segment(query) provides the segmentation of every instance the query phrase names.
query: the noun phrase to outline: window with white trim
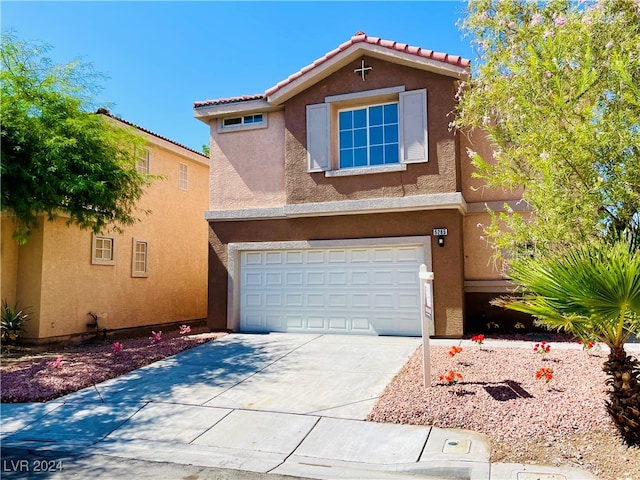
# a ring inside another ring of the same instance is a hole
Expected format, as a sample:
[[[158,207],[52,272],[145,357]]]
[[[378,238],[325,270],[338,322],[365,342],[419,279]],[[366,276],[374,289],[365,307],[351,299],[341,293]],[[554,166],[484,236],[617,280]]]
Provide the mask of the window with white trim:
[[[136,163],[136,168],[138,172],[145,174],[149,174],[150,154],[149,150],[143,149],[139,154]]]
[[[338,112],[339,150],[339,169],[399,163],[398,102],[369,106],[362,108],[343,110]]]
[[[335,176],[405,170],[407,163],[428,162],[427,111],[427,94],[425,89],[405,91],[403,86],[329,97],[325,98],[325,103],[307,106],[307,146],[308,172],[325,172],[325,176]]]
[[[188,190],[188,165],[184,163],[180,163],[179,166],[179,188],[182,190]]]
[[[132,277],[148,277],[148,242],[134,238],[133,240],[132,259]]]
[[[115,265],[115,238],[113,237],[93,234],[92,239],[92,252],[91,263],[95,265]]]
[[[254,129],[267,127],[267,115],[264,113],[257,113],[240,116],[223,118],[218,120],[218,132],[221,133],[232,131]]]

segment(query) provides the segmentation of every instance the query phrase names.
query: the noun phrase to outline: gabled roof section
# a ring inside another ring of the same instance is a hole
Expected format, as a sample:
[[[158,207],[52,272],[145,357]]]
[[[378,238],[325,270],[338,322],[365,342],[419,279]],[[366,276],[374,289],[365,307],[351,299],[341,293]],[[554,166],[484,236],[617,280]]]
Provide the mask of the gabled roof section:
[[[470,60],[459,56],[434,51],[389,40],[368,36],[363,32],[358,32],[351,39],[267,90],[262,94],[195,102],[196,117],[203,120],[211,115],[221,115],[227,112],[240,112],[250,108],[248,103],[260,104],[264,107],[277,107],[290,98],[362,56],[366,55],[402,65],[425,70],[455,78],[466,79],[469,75]]]
[[[203,153],[167,138],[156,133],[131,122],[114,115],[106,108],[99,108],[95,113],[103,115],[128,126],[131,126],[144,133],[162,141],[167,142],[186,151],[190,152],[190,154],[195,154],[203,158],[199,159],[199,161],[208,165],[209,163],[209,158]]]
[[[451,55],[376,37],[371,37],[362,32],[358,32],[348,41],[300,70],[266,91],[265,95],[270,103],[280,103],[336,71],[352,61],[365,54],[395,63],[414,67],[457,78],[464,78],[468,77],[470,61],[459,56]]]

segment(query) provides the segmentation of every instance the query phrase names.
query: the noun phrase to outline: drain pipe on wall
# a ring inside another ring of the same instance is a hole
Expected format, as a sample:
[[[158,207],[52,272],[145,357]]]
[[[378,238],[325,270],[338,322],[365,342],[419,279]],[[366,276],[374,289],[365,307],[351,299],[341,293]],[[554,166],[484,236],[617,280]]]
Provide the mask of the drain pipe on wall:
[[[426,265],[422,264],[419,271],[421,302],[422,338],[423,344],[423,382],[425,387],[431,387],[430,343],[429,338],[434,332],[433,301],[433,287],[434,273],[427,271]]]

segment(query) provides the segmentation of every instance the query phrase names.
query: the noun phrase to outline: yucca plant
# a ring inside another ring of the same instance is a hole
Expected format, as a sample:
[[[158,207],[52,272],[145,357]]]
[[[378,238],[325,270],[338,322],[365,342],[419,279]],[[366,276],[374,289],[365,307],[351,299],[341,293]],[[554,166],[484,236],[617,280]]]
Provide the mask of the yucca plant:
[[[565,249],[542,258],[531,258],[514,261],[511,267],[511,277],[522,290],[522,296],[502,298],[494,303],[509,309],[531,314],[547,327],[568,332],[583,340],[595,340],[605,343],[611,350],[603,368],[608,376],[607,382],[611,387],[606,407],[623,439],[629,444],[640,445],[640,401],[639,362],[625,352],[624,345],[631,335],[640,335],[640,250],[627,240],[618,240],[612,244],[602,241]]]
[[[26,323],[31,315],[23,310],[19,310],[17,304],[12,307],[4,300],[2,302],[2,310],[0,320],[0,336],[3,341],[15,341],[19,339],[25,323]]]

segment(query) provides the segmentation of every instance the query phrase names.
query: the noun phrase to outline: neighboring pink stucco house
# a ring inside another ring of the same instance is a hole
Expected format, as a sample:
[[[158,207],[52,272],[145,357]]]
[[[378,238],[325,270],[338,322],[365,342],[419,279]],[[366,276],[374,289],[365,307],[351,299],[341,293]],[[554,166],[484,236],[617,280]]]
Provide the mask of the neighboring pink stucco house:
[[[460,337],[471,318],[480,323],[493,315],[487,300],[505,291],[508,285],[491,263],[491,254],[476,224],[487,221],[485,202],[498,207],[518,197],[475,188],[466,151],[470,140],[448,129],[459,82],[469,76],[468,59],[359,34],[261,94],[195,102],[194,116],[211,126],[210,209],[205,213],[209,224],[209,327],[248,331],[333,332],[365,334],[420,335],[419,265],[424,263],[434,274],[435,335],[447,337]],[[473,149],[489,148],[478,140]]]

